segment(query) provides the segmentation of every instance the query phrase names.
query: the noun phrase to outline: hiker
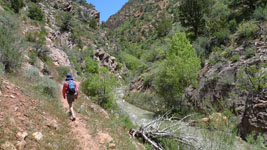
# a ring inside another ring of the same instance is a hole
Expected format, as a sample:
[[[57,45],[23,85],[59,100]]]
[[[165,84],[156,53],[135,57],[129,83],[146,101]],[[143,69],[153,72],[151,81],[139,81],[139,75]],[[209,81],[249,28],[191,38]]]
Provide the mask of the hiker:
[[[76,118],[74,112],[73,108],[73,104],[74,100],[78,98],[78,88],[76,82],[73,81],[73,79],[72,74],[67,74],[66,77],[63,87],[62,92],[64,100],[65,99],[67,95],[67,99],[69,106],[69,114],[71,115],[72,119],[72,121],[75,121]]]

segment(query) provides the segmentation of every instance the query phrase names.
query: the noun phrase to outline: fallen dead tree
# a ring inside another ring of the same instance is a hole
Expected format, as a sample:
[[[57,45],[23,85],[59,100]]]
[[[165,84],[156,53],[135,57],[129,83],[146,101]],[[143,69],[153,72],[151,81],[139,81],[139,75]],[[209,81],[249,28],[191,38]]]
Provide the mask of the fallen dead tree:
[[[142,126],[137,129],[132,129],[128,132],[132,137],[141,138],[146,142],[150,144],[154,149],[159,150],[164,150],[164,149],[160,144],[158,140],[162,138],[171,139],[179,143],[187,146],[191,148],[192,149],[200,149],[196,147],[195,147],[193,143],[197,141],[197,138],[193,135],[184,135],[179,133],[180,130],[188,125],[183,121],[193,115],[190,115],[183,117],[185,118],[179,119],[175,117],[168,117],[170,113],[170,111],[168,112],[162,116]]]

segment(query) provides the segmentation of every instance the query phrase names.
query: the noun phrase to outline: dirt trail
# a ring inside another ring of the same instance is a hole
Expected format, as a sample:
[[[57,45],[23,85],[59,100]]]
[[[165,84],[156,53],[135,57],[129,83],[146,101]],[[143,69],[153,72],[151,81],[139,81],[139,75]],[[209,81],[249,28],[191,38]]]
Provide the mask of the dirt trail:
[[[70,122],[69,126],[71,127],[71,130],[75,137],[78,142],[79,140],[79,146],[80,146],[82,150],[99,150],[101,149],[98,141],[95,140],[91,135],[87,127],[86,126],[86,121],[84,117],[76,112],[76,121]],[[62,89],[61,89],[60,94],[60,99],[62,103],[64,108],[67,110],[66,113],[68,112],[68,105],[67,100],[63,98],[61,93]],[[78,88],[80,83],[76,81]],[[60,87],[62,88],[62,86]]]

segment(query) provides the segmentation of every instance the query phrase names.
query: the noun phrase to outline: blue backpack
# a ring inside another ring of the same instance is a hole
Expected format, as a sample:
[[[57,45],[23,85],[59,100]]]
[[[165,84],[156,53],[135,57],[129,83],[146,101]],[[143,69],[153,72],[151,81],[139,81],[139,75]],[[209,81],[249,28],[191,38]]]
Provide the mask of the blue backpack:
[[[75,85],[73,81],[74,80],[69,80],[71,81],[67,81],[68,85],[69,89],[68,87],[69,91],[68,89],[68,94],[74,95],[76,93],[75,89]]]

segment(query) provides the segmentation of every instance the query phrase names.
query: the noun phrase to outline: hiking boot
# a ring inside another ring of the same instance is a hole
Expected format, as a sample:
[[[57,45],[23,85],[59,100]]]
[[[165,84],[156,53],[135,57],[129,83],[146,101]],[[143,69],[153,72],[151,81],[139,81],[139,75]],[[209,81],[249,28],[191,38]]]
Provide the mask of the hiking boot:
[[[74,121],[77,119],[74,117],[73,116],[71,120]]]

